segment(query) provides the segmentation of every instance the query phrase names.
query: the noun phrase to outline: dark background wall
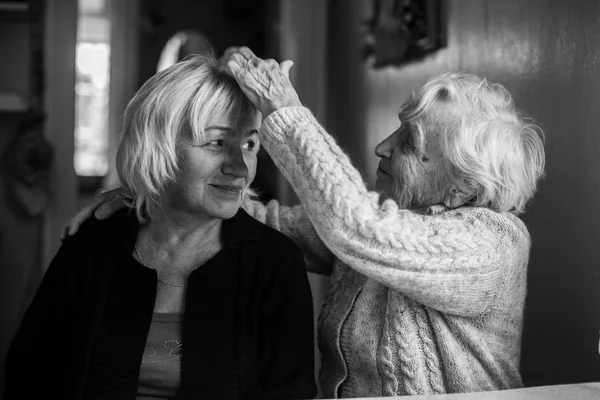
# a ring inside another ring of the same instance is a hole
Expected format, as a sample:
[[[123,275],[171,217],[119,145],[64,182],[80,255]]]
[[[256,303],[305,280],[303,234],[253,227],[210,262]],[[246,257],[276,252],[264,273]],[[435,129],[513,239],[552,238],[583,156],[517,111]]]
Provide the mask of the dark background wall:
[[[218,57],[228,46],[247,45],[261,54],[272,56],[268,48],[273,36],[272,25],[276,2],[268,2],[264,0],[252,1],[230,0],[220,1],[216,0],[200,1],[188,0],[166,1],[151,0],[140,2],[141,23],[140,30],[139,63],[139,80],[140,85],[154,74],[163,47],[169,38],[181,30],[194,29],[205,35],[213,43]]]
[[[17,191],[27,192],[26,186],[15,176],[15,148],[28,107],[39,101],[38,92],[33,90],[31,83],[32,69],[32,44],[29,28],[29,13],[20,11],[4,12],[0,10],[0,53],[5,61],[0,63],[0,95],[3,99],[0,103],[0,358],[3,362],[8,344],[12,337],[12,329],[17,323],[36,289],[40,279],[39,265],[41,257],[40,253],[43,224],[43,215],[39,213],[32,214],[24,204]],[[19,99],[19,104],[3,100],[8,96]],[[0,376],[0,393],[3,388],[3,377]],[[4,374],[3,364],[0,364],[0,374]],[[10,63],[9,58],[16,61]]]

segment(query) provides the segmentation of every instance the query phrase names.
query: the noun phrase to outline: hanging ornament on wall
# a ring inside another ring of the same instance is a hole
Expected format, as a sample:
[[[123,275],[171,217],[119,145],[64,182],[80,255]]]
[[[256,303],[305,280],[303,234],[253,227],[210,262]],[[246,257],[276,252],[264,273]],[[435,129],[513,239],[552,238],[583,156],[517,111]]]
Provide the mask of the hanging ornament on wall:
[[[157,73],[171,66],[184,59],[189,55],[206,53],[215,56],[214,46],[213,45],[206,36],[195,30],[192,29],[188,30],[183,30],[178,32],[171,37],[164,46],[160,56],[157,68]]]
[[[367,23],[367,30],[363,52],[365,58],[371,62],[374,69],[392,65],[397,66],[421,59],[446,45],[445,9],[443,11],[443,0],[372,0],[374,10],[372,19]]]
[[[49,202],[49,173],[53,157],[53,149],[43,135],[42,130],[43,117],[39,115],[29,115],[23,124],[19,127],[19,131],[7,148],[4,158],[7,187],[10,196],[31,216],[37,216],[43,212]]]

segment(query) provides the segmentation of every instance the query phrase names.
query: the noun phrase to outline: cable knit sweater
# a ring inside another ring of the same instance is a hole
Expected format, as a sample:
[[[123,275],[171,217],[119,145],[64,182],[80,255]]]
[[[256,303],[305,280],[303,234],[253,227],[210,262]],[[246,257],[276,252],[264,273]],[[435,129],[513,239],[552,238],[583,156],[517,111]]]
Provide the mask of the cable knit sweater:
[[[522,221],[510,213],[498,213],[485,208],[465,207],[449,211],[442,206],[434,206],[421,213],[401,209],[390,199],[380,204],[378,194],[368,191],[360,174],[352,165],[348,157],[318,123],[307,108],[287,107],[274,112],[263,121],[261,141],[302,201],[302,206],[284,207],[273,201],[266,206],[256,202],[246,202],[244,207],[251,215],[288,235],[303,249],[308,270],[321,273],[331,273],[331,288],[319,318],[319,344],[322,355],[321,385],[326,398],[408,395],[482,391],[520,387],[519,361],[530,237]]]

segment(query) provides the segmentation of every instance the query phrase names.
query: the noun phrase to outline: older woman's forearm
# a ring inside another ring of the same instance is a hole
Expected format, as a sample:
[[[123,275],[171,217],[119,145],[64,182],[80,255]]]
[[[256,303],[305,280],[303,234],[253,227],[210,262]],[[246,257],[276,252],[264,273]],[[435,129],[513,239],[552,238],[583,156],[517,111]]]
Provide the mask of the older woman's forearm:
[[[405,294],[430,307],[454,314],[471,315],[485,312],[502,289],[506,278],[499,261],[504,257],[511,257],[514,244],[510,238],[517,237],[516,241],[527,241],[517,233],[507,238],[499,233],[514,226],[501,215],[489,210],[482,210],[464,215],[459,210],[437,216],[426,216],[400,209],[391,199],[379,206],[379,194],[368,191],[359,173],[331,136],[326,133],[307,109],[300,107],[288,107],[275,112],[264,121],[261,131],[263,144],[279,168],[295,189],[318,233],[328,248],[343,261],[359,272]]]
[[[276,200],[272,200],[266,205],[254,200],[246,200],[243,205],[244,210],[257,220],[283,233],[295,242],[302,250],[307,271],[327,276],[331,275],[334,257],[330,250],[326,247],[316,232],[304,209],[301,205],[290,207],[280,205]]]

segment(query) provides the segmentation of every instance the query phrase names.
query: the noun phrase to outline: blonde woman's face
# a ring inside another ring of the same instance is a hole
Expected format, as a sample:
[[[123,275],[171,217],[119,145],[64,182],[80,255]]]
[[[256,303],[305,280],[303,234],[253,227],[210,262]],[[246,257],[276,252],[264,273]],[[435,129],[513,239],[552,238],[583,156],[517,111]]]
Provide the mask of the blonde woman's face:
[[[233,217],[239,209],[250,185],[255,177],[257,165],[257,154],[260,146],[258,136],[261,120],[257,113],[240,117],[232,113],[215,116],[207,125],[205,132],[205,141],[201,143],[193,143],[190,137],[182,137],[179,148],[180,154],[180,170],[175,184],[169,194],[169,206],[185,212],[217,219],[227,219]]]

